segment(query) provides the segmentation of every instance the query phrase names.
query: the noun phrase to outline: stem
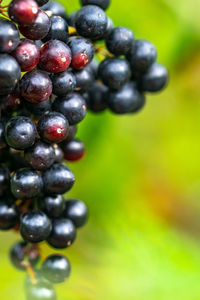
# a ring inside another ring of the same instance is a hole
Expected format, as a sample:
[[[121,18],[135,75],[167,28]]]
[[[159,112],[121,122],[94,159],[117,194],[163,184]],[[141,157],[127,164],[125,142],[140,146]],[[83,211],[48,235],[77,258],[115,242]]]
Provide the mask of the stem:
[[[28,273],[30,277],[31,281],[33,285],[37,284],[37,282],[36,278],[35,273],[29,262],[25,261],[23,261],[22,264],[27,270]]]
[[[77,33],[76,28],[70,26],[68,27],[69,35],[72,35]]]

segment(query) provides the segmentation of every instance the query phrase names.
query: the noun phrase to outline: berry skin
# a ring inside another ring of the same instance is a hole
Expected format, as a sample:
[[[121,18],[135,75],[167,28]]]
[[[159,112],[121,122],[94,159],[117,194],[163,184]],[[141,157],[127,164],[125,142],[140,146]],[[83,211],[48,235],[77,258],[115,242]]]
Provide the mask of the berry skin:
[[[60,4],[60,3],[52,1],[49,1],[48,3],[41,7],[42,10],[47,11],[53,16],[59,16],[67,20],[67,16],[66,12],[65,7]]]
[[[10,251],[10,259],[12,263],[17,269],[26,271],[26,267],[23,265],[23,261],[24,261],[27,256],[28,258],[28,262],[32,265],[30,266],[35,266],[39,260],[39,255],[37,249],[36,249],[29,247],[28,248],[28,243],[24,242],[16,242],[12,247]]]
[[[18,212],[16,207],[14,204],[8,203],[8,200],[5,201],[1,199],[0,202],[0,230],[8,230],[12,228],[17,224],[18,218]]]
[[[6,145],[4,130],[5,130],[5,126],[3,121],[0,121],[0,149],[1,149],[5,148],[7,144]]]
[[[94,80],[94,77],[92,72],[90,68],[88,67],[85,68],[79,71],[76,71],[74,74],[76,78],[76,86],[75,90],[81,92],[85,92],[89,89],[92,84]]]
[[[64,158],[64,154],[61,148],[56,144],[53,145],[54,149],[54,163],[60,163],[58,164],[62,163],[62,162]]]
[[[154,63],[145,75],[141,78],[140,87],[142,91],[152,92],[156,92],[160,91],[167,85],[169,76],[167,70],[163,65],[155,63],[155,65]]]
[[[72,221],[68,219],[63,219],[54,219],[52,223],[52,230],[50,235],[47,240],[49,244],[50,245],[54,248],[59,249],[64,249],[70,246],[74,241],[76,237],[76,229]]]
[[[32,71],[26,73],[22,78],[20,82],[20,88],[21,94],[26,100],[31,102],[34,103],[39,103],[44,101],[48,99],[50,96],[52,92],[52,83],[49,76],[43,71],[36,70],[32,70]]]
[[[132,71],[134,72],[145,73],[149,68],[155,61],[157,57],[157,51],[155,47],[151,42],[144,40],[138,40],[134,42],[133,42],[131,50],[127,57],[130,63]]]
[[[53,104],[53,108],[55,111],[62,112],[69,122],[70,125],[74,125],[78,123],[83,120],[85,116],[87,111],[85,99],[80,95],[77,93],[71,93],[73,94],[69,94],[64,97],[60,98],[56,98],[56,99]]]
[[[39,50],[35,43],[33,41],[26,39],[22,39],[15,50],[13,51],[11,55],[16,59],[19,64],[21,68],[21,71],[24,72],[29,71],[35,68],[39,62],[40,54]]]
[[[76,139],[73,140],[69,142],[63,142],[62,144],[62,148],[64,155],[64,159],[70,161],[77,161],[81,159],[84,155],[85,153],[85,149],[84,145],[80,140]]]
[[[48,33],[50,29],[51,23],[49,18],[47,14],[44,12],[40,10],[39,11],[37,17],[33,23],[29,25],[19,25],[19,31],[27,38],[33,40],[41,40],[45,38]]]
[[[38,14],[38,4],[33,0],[13,0],[10,4],[8,9],[8,13],[11,20],[18,24],[26,25],[31,24],[35,21]]]
[[[65,71],[69,66],[71,62],[71,51],[69,47],[64,43],[60,41],[56,40],[50,40],[41,46],[40,51],[40,60],[39,64],[42,69],[50,73],[57,73]]]
[[[22,150],[28,148],[34,144],[36,137],[36,129],[34,124],[30,118],[21,116],[17,116],[19,117],[14,117],[9,120],[6,124],[5,129],[5,135],[6,141],[10,147],[14,148],[15,149]]]
[[[42,179],[40,175],[35,171],[28,168],[23,168],[18,170],[12,175],[11,180],[11,189],[12,193],[16,198],[21,199],[27,199],[32,198],[38,196],[41,192],[43,185]]]
[[[105,10],[109,7],[110,3],[110,0],[80,0],[80,1],[83,6],[88,5],[95,5],[100,7],[104,10]]]
[[[73,92],[76,86],[76,80],[75,76],[72,72],[66,71],[63,72],[51,75],[51,77],[53,88],[53,93],[58,96],[63,96],[69,93]]]
[[[104,111],[107,107],[106,101],[108,89],[105,85],[97,83],[94,83],[91,87],[88,93],[87,104],[88,109],[92,110],[91,111],[96,113]]]
[[[71,220],[77,228],[81,227],[85,225],[88,219],[88,211],[87,207],[83,201],[71,199],[65,202],[65,209],[63,215],[63,217]]]
[[[67,119],[61,113],[53,112],[48,113],[50,114],[46,114],[41,117],[38,123],[38,132],[42,140],[51,143],[57,143],[61,142],[66,138],[68,130],[69,125]]]
[[[32,147],[27,149],[24,154],[25,159],[33,169],[40,170],[44,170],[48,168],[54,163],[54,159],[55,155],[54,152],[54,148],[50,145],[38,140]]]
[[[14,112],[18,110],[20,106],[21,103],[20,94],[18,90],[15,90],[14,92],[9,95],[5,103],[5,107],[7,112]]]
[[[43,283],[38,282],[37,284],[30,285],[26,290],[26,299],[35,300],[57,300],[56,294],[55,290],[51,284],[47,282]]]
[[[65,203],[64,200],[61,195],[57,195],[53,196],[45,196],[44,198],[40,198],[38,202],[39,205],[42,210],[43,211],[51,218],[56,218],[60,216],[63,212],[65,207]]]
[[[59,164],[54,164],[54,165],[49,168],[49,169],[44,171],[43,175],[44,189],[46,193],[46,194],[50,195],[63,194],[71,189],[74,184],[75,180],[74,174],[73,174],[71,170],[63,165]]]
[[[50,18],[51,24],[51,26],[49,31],[47,35],[44,39],[44,43],[45,42],[49,40],[59,40],[65,43],[67,42],[68,36],[68,25],[66,21],[66,20],[59,16],[53,16]]]
[[[129,65],[126,60],[117,58],[108,58],[103,61],[100,64],[98,72],[99,76],[103,83],[111,89],[115,90],[120,89],[123,85],[129,81],[131,74]]]
[[[9,187],[10,178],[10,174],[8,168],[1,166],[0,167],[0,196],[3,196],[4,193],[8,191]]]
[[[105,13],[100,7],[93,5],[88,5],[83,7],[82,7],[78,12],[75,19],[75,26],[79,35],[83,37],[95,40],[101,39],[104,35],[107,27],[107,18]]]
[[[21,217],[20,224],[20,232],[25,241],[33,243],[38,243],[47,239],[50,234],[52,227],[51,221],[50,220],[45,213],[39,210],[33,210],[26,213]]]
[[[104,34],[104,39],[108,38],[107,37],[110,33],[114,27],[114,26],[113,22],[111,18],[107,17],[107,25],[106,30]]]
[[[46,2],[47,4],[49,0],[34,0],[37,2],[38,6],[42,6],[46,4]]]
[[[19,80],[21,75],[21,70],[19,65],[15,59],[11,56],[7,54],[0,54],[0,95],[4,95],[12,93],[14,91],[15,87]]]
[[[51,100],[45,100],[45,101],[38,103],[33,103],[26,101],[24,101],[25,106],[33,115],[40,116],[46,113],[51,111],[51,104],[52,106]]]
[[[51,282],[55,284],[64,282],[70,275],[71,271],[71,266],[69,261],[66,257],[62,255],[54,254],[55,255],[48,256],[45,260],[42,265],[42,273],[45,278]]]
[[[70,126],[69,127],[69,128],[67,136],[65,140],[64,139],[64,143],[68,142],[74,139],[75,136],[77,132],[77,126],[76,125],[72,125]]]
[[[132,31],[124,27],[115,27],[115,28],[111,30],[106,39],[106,45],[108,50],[113,54],[117,56],[121,55],[125,55],[128,54],[131,49],[134,39],[134,37]]]
[[[123,114],[135,112],[137,111],[144,106],[145,102],[145,100],[144,96],[140,94],[138,90],[136,89],[132,83],[128,83],[127,85],[123,86],[120,90],[116,91],[112,91],[108,92],[107,99],[108,105],[112,112],[116,114]]]
[[[83,68],[91,62],[94,56],[94,48],[91,42],[90,41],[80,37],[71,37],[68,42],[68,44],[71,50],[72,56],[72,60],[71,64],[72,68],[77,69],[81,69]]]
[[[18,45],[20,40],[19,33],[15,24],[3,18],[0,18],[0,53],[9,53],[13,51],[17,46]]]

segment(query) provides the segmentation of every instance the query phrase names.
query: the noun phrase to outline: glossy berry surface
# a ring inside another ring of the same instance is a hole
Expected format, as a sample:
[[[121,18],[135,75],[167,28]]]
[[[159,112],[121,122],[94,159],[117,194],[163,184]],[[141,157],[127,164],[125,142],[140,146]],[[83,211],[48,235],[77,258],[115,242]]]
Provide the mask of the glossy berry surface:
[[[33,114],[33,115],[38,116],[42,116],[42,115],[51,111],[51,107],[52,103],[50,99],[48,100],[46,100],[42,102],[36,103],[32,103],[28,101],[23,101],[25,102],[24,104],[27,110]]]
[[[64,97],[56,99],[53,104],[53,108],[54,110],[62,113],[67,119],[70,125],[74,125],[82,121],[84,118],[86,114],[87,110],[86,103],[83,97],[77,93],[71,93],[73,94],[69,94]]]
[[[55,218],[61,216],[61,215],[63,212],[65,207],[65,203],[63,197],[60,195],[56,195],[54,196],[45,196],[39,199],[38,202],[39,205],[42,210],[51,218]]]
[[[24,155],[25,159],[32,168],[38,170],[44,170],[50,167],[54,162],[54,156],[55,156],[54,152],[54,148],[50,145],[39,140],[33,145],[33,146],[25,151]]]
[[[83,37],[95,40],[101,39],[103,37],[106,30],[107,24],[107,18],[104,12],[100,7],[93,5],[88,5],[83,7],[78,11],[78,12],[75,18],[75,24],[78,34],[82,36]]]
[[[0,196],[3,196],[4,193],[8,191],[10,180],[10,176],[9,169],[6,167],[0,165]]]
[[[63,165],[59,164],[55,164],[48,169],[49,170],[44,171],[43,175],[44,189],[46,193],[50,195],[63,194],[71,189],[74,184],[75,180],[74,174],[73,174],[71,170]]]
[[[10,22],[10,21],[0,17],[0,53],[9,53],[13,51],[17,46],[20,40],[19,33],[14,23]]]
[[[100,7],[104,10],[105,10],[109,7],[110,3],[110,0],[82,0],[80,1],[82,5],[96,5]]]
[[[68,71],[64,71],[64,72],[53,74],[51,77],[53,88],[53,93],[58,96],[63,96],[69,93],[73,92],[76,86],[76,78],[74,74],[72,72]]]
[[[75,226],[72,221],[68,219],[63,218],[61,219],[57,219],[53,220],[52,225],[52,230],[47,240],[50,245],[54,248],[59,249],[64,249],[70,246],[74,241],[76,237],[76,230]]]
[[[64,154],[64,159],[70,161],[77,161],[81,159],[84,155],[85,153],[85,149],[84,145],[80,140],[76,139],[73,140],[69,142],[63,142],[61,146]]]
[[[12,193],[16,198],[21,199],[29,199],[39,195],[41,193],[43,185],[42,179],[40,175],[35,171],[31,169],[27,168],[21,168],[23,169],[18,169],[13,175],[12,173],[11,182],[11,189]]]
[[[48,113],[50,114],[43,115],[40,119],[38,123],[38,132],[42,140],[51,143],[56,142],[58,143],[62,141],[66,138],[68,130],[68,126],[69,126],[67,119],[61,113],[53,112]]]
[[[38,12],[38,4],[33,0],[12,0],[12,2],[10,3],[8,11],[10,19],[16,23],[25,25],[30,24],[32,24],[35,20],[37,16]]]
[[[34,124],[30,118],[21,116],[17,116],[19,117],[14,117],[9,120],[6,124],[5,129],[5,137],[8,144],[11,148],[22,150],[28,148],[34,144],[36,137],[36,129]]]
[[[100,64],[98,73],[100,78],[105,85],[112,89],[116,90],[120,88],[126,83],[129,81],[131,74],[130,68],[128,63],[126,60],[117,58],[108,58],[103,61]]]
[[[55,1],[49,1],[48,3],[41,7],[42,10],[50,12],[51,15],[54,16],[59,16],[67,20],[67,16],[66,11],[64,6],[59,3]]]
[[[8,202],[7,198],[6,200],[1,199],[0,202],[0,229],[3,230],[7,230],[12,228],[17,224],[18,218],[18,212],[16,206],[13,204],[8,203]]]
[[[39,50],[35,43],[33,41],[26,39],[22,39],[15,50],[12,52],[12,56],[16,59],[19,64],[21,68],[21,71],[26,72],[24,71],[29,71],[35,68],[39,62],[40,54]]]
[[[39,279],[38,282],[35,284],[29,284],[27,288],[26,286],[26,299],[29,300],[57,300],[56,294],[55,290],[51,284],[47,281],[44,282],[44,280],[41,282]]]
[[[108,50],[113,54],[117,56],[121,55],[125,55],[128,54],[131,49],[134,39],[134,37],[132,31],[127,28],[123,27],[114,27],[107,36],[106,41],[106,45]]]
[[[51,223],[50,219],[47,217],[45,213],[39,210],[33,210],[28,212],[21,217],[20,224],[20,232],[25,241],[27,241],[33,243],[37,243],[43,241],[47,239],[51,231],[52,226]]]
[[[29,25],[19,25],[19,31],[27,38],[33,40],[41,40],[46,37],[50,29],[51,23],[49,18],[47,14],[44,12],[40,10],[39,11],[37,17],[33,23]]]
[[[55,255],[51,255],[46,258],[42,265],[42,273],[44,277],[48,280],[53,283],[61,283],[65,281],[70,275],[71,271],[71,266],[69,261],[66,257],[62,255],[54,254]]]
[[[67,200],[65,203],[65,209],[63,214],[64,218],[70,219],[74,223],[77,228],[81,227],[85,225],[88,219],[88,211],[87,207],[83,201],[71,199],[72,200]]]
[[[34,103],[39,103],[44,101],[48,99],[50,96],[52,92],[52,83],[49,76],[44,72],[39,70],[33,70],[31,71],[26,73],[22,78],[20,82],[20,88],[21,94],[26,100],[31,102]]]
[[[42,6],[46,4],[49,0],[34,0],[37,2],[38,6]]]
[[[64,156],[62,149],[56,144],[53,145],[54,151],[54,163],[62,163]]]
[[[21,75],[21,70],[19,65],[15,59],[11,56],[7,54],[0,54],[0,95],[4,95],[12,93],[14,91],[15,87],[19,80]]]
[[[27,242],[21,241],[22,242],[18,242],[13,245],[10,251],[10,259],[12,263],[14,266],[15,267],[20,270],[26,270],[26,268],[23,263],[26,260],[24,259],[28,259],[28,261],[31,265],[32,267],[36,265],[39,260],[40,257],[39,256],[37,249],[32,247],[29,247]]]
[[[75,72],[74,75],[75,73],[76,82],[76,86],[75,91],[83,92],[88,91],[90,87],[94,81],[94,77],[92,72],[90,68],[88,67],[87,67],[83,69]]]
[[[76,134],[78,129],[76,125],[73,125],[69,126],[69,128],[67,136],[64,141],[64,142],[68,142],[74,139],[74,138]]]
[[[59,40],[66,43],[68,38],[68,25],[65,19],[64,19],[60,16],[53,16],[50,18],[51,24],[51,26],[49,31],[47,35],[44,39],[44,41],[53,40]]]
[[[103,84],[95,83],[90,88],[88,93],[87,104],[88,109],[89,109],[93,112],[100,112],[104,111],[107,107],[107,103],[106,103],[108,88],[104,85]]]
[[[167,84],[168,82],[168,78],[169,78],[167,69],[162,65],[160,64],[154,63],[156,64],[153,64],[146,74],[141,78],[141,84],[140,82],[141,89],[142,91],[155,92],[161,91]]]
[[[92,44],[89,40],[79,37],[73,37],[69,39],[68,44],[71,50],[72,56],[71,66],[75,69],[82,69],[92,61],[94,54],[94,48]]]

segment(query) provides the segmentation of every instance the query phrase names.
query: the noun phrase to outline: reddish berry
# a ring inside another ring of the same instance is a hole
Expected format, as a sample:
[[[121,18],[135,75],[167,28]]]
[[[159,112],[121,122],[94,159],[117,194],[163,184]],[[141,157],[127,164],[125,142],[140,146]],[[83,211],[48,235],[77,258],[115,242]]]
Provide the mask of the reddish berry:
[[[10,19],[19,24],[27,25],[28,24],[32,24],[35,20],[38,14],[39,9],[38,8],[38,4],[33,0],[13,0],[10,4],[8,10],[9,15]]]
[[[17,92],[13,92],[13,93],[9,95],[5,103],[5,108],[9,111],[13,111],[13,112],[17,110],[21,103],[20,96],[21,95]]]
[[[75,139],[71,141],[66,143],[67,142],[63,142],[62,144],[62,148],[64,155],[64,159],[70,161],[77,161],[81,159],[84,155],[85,153],[85,149],[84,145],[80,140],[76,139]]]
[[[30,40],[26,39],[22,39],[16,49],[12,52],[12,56],[16,59],[20,66],[22,71],[25,72],[25,71],[29,71],[35,68],[39,62],[40,52],[38,48],[34,42]]]
[[[60,41],[56,40],[50,40],[41,46],[40,51],[40,60],[39,64],[42,69],[48,72],[53,73],[58,73],[66,70],[69,66],[71,62],[71,53],[70,49],[67,45]]]
[[[68,131],[69,124],[67,120],[62,114],[54,112],[50,113],[42,116],[39,121],[37,129],[40,136],[43,141],[57,143],[61,142],[66,138]]]

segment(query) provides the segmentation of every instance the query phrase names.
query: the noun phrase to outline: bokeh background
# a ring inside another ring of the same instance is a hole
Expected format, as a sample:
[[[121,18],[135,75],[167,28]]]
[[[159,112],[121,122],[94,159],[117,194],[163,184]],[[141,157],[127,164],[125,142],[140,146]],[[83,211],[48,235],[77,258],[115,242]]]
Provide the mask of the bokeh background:
[[[119,117],[108,112],[98,115],[88,114],[85,120],[79,127],[78,136],[86,143],[87,155],[83,161],[77,164],[70,165],[76,176],[77,180],[75,187],[66,197],[74,197],[82,199],[88,204],[90,211],[90,219],[88,225],[79,232],[77,241],[71,248],[64,251],[72,263],[72,275],[67,283],[57,286],[58,300],[167,300],[171,299],[182,300],[200,300],[200,151],[200,20],[199,16],[200,0],[142,0],[138,1],[128,0],[113,0],[108,15],[113,19],[116,26],[123,25],[132,29],[136,37],[148,39],[154,42],[159,52],[159,61],[167,65],[171,78],[169,87],[163,93],[148,97],[147,105],[141,113],[131,116]],[[17,233],[0,233],[0,300],[24,300],[23,285],[25,274],[17,271],[10,265],[8,254],[10,246],[19,238]],[[79,7],[78,0],[62,0],[69,13]],[[42,244],[44,255],[53,250]]]

